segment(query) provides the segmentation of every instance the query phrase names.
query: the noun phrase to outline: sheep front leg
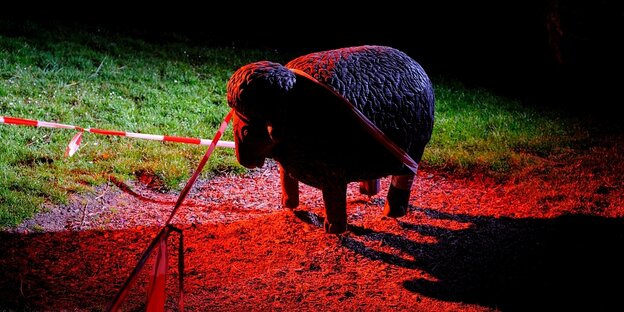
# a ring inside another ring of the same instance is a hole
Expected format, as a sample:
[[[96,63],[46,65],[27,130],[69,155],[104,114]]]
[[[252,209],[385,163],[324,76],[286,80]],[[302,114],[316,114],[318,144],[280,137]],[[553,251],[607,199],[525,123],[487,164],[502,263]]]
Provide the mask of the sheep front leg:
[[[408,208],[411,188],[414,180],[415,175],[403,175],[399,176],[392,176],[391,184],[388,191],[387,198],[383,212],[383,215],[395,218],[401,217],[406,215]]]
[[[327,233],[336,234],[340,234],[345,232],[347,228],[346,196],[347,187],[347,183],[338,183],[330,187],[326,187],[322,189],[323,200],[325,205],[326,217],[324,224],[324,228]]]
[[[293,209],[299,206],[299,186],[298,180],[291,177],[285,170],[281,165],[279,165],[281,186],[282,190],[282,206],[288,208]]]

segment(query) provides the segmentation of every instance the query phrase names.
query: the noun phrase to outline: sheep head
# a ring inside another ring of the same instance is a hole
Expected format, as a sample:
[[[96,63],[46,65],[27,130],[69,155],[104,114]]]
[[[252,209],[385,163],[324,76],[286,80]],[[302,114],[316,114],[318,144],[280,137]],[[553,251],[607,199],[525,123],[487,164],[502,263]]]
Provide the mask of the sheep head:
[[[272,123],[285,105],[288,92],[293,89],[296,80],[295,74],[280,64],[267,61],[261,61],[243,66],[234,73],[227,84],[227,104],[234,109],[236,113],[233,120],[234,137],[236,148],[236,156],[239,163],[248,168],[262,167],[266,157],[270,157],[271,149],[275,143],[274,139],[271,135]]]

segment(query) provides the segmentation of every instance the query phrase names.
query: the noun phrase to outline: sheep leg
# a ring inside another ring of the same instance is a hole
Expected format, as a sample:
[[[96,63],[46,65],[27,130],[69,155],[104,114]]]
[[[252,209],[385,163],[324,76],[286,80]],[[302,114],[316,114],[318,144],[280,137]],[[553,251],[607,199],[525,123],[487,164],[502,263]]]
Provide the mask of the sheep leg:
[[[372,180],[362,181],[360,183],[360,193],[365,195],[372,196],[373,196],[379,193],[380,187],[380,179],[376,179]]]
[[[327,187],[322,189],[323,200],[325,205],[326,217],[324,224],[324,228],[327,233],[336,234],[340,234],[345,232],[347,228],[346,196],[347,187],[347,183],[338,183],[331,187]]]
[[[279,165],[281,186],[282,190],[282,206],[288,208],[293,209],[299,206],[299,185],[298,180],[291,177],[285,170],[281,165]]]
[[[411,188],[414,180],[415,175],[402,175],[398,176],[392,176],[391,184],[388,191],[387,198],[383,212],[383,215],[395,218],[401,217],[406,215],[408,208]]]

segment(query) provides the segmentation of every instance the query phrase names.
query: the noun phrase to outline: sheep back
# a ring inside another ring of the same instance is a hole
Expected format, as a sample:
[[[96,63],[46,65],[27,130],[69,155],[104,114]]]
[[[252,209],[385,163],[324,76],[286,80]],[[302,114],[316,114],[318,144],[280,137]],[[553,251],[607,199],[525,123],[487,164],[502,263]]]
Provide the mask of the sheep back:
[[[420,162],[425,146],[430,141],[434,120],[434,91],[428,76],[420,65],[406,54],[393,48],[381,46],[363,46],[312,53],[296,58],[287,63],[286,67],[301,70],[335,90],[356,107],[395,143],[406,151],[416,162]],[[329,148],[331,152],[320,152],[313,147],[291,142],[276,149],[275,158],[299,179],[314,186],[326,183],[311,175],[319,176],[329,168],[333,175],[345,175],[347,180],[361,180],[399,173],[407,174],[405,167],[380,144],[372,139],[353,118],[333,109],[332,105],[345,105],[337,100],[310,91],[298,100],[308,103],[297,103],[299,108],[304,107],[310,110],[297,112],[298,116],[307,116],[308,124],[300,118],[291,126],[316,130],[305,133],[292,132],[304,142],[310,140],[319,143],[316,147]],[[297,84],[300,89],[314,90],[310,83],[298,78]],[[322,127],[333,124],[325,132]],[[323,136],[335,136],[333,141]]]

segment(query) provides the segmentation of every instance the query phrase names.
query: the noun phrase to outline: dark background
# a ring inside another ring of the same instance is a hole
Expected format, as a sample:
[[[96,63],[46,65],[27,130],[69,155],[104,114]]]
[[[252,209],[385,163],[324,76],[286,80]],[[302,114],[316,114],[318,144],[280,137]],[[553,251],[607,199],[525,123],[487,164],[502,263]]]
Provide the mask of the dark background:
[[[221,46],[267,48],[294,55],[332,48],[363,44],[390,45],[405,51],[422,65],[430,75],[458,79],[469,86],[492,88],[500,93],[518,98],[534,105],[557,107],[583,114],[588,113],[608,117],[619,108],[624,36],[624,1],[614,0],[580,1],[576,0],[510,1],[455,1],[443,0],[426,2],[382,1],[341,4],[337,1],[297,2],[275,5],[263,3],[216,2],[190,3],[181,2],[132,4],[128,2],[95,2],[87,6],[74,4],[27,4],[12,10],[4,10],[0,17],[16,21],[31,20],[49,24],[65,24],[106,29],[115,32],[121,32],[155,41],[173,40],[183,37],[194,43]]]

